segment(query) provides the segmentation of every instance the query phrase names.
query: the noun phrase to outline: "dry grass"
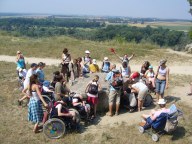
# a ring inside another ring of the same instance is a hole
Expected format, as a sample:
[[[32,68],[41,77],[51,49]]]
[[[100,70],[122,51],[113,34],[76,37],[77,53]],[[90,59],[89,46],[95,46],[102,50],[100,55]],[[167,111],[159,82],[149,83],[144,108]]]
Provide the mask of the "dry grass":
[[[96,125],[95,129],[90,129],[86,130],[82,134],[72,133],[68,134],[63,138],[56,140],[51,140],[45,137],[43,133],[35,134],[34,135],[32,131],[33,125],[27,121],[27,107],[23,107],[21,108],[17,106],[17,100],[20,96],[20,92],[17,88],[17,83],[15,69],[15,64],[13,63],[0,62],[1,71],[0,72],[0,83],[1,87],[0,102],[1,107],[0,124],[0,131],[1,129],[0,138],[0,144],[19,143],[17,144],[24,143],[28,143],[32,144],[41,143],[59,143],[57,144],[64,143],[80,143],[85,144],[92,143],[99,144],[97,143],[109,144],[113,143],[114,144],[120,143],[135,144],[141,144],[145,143],[147,144],[151,144],[154,142],[150,139],[152,138],[146,134],[140,134],[137,129],[136,125],[131,126],[127,126],[126,123],[119,124],[115,127],[111,127],[105,126],[101,127]],[[182,143],[188,144],[192,142],[192,129],[191,131],[192,125],[192,120],[191,122],[192,117],[191,108],[182,103],[177,103],[178,107],[183,110],[184,114],[184,119],[181,120],[178,128],[173,135],[165,135],[161,138],[159,143],[174,143],[178,144]],[[178,85],[181,81],[189,79],[189,76],[184,76],[172,75],[173,78],[171,82],[174,86]],[[45,72],[47,76],[47,79],[51,79],[52,71],[57,69],[57,67],[47,67],[45,68]]]

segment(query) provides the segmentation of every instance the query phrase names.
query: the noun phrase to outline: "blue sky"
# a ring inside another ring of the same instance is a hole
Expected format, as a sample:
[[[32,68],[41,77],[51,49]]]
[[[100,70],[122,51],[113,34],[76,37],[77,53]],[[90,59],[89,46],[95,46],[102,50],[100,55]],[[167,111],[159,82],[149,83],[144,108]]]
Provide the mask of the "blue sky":
[[[165,18],[192,19],[192,16],[188,12],[190,8],[189,4],[188,4],[187,0],[0,0],[0,12],[5,12],[28,13],[40,13],[59,14],[63,14],[86,15],[109,16],[119,16],[140,17],[146,17]]]

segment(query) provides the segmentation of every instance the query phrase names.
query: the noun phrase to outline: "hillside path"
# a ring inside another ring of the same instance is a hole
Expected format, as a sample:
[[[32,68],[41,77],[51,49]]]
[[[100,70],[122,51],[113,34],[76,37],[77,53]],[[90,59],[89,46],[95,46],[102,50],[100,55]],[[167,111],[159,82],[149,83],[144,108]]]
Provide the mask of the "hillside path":
[[[170,73],[173,74],[177,74],[192,75],[192,64],[184,65],[173,65],[169,63],[168,64],[168,65],[170,69]],[[45,65],[53,65],[57,66],[59,65],[61,61],[60,59],[46,58],[27,57],[25,57],[25,59],[26,63],[30,64],[32,63],[36,63],[43,62],[47,64]],[[11,62],[15,62],[16,58],[15,56],[0,55],[0,61]],[[131,70],[134,71],[140,71],[141,64],[137,64],[133,59],[130,63],[131,67]],[[120,66],[120,63],[118,62],[113,62],[117,64],[117,68],[121,67]],[[101,61],[97,61],[98,64],[101,68],[102,63]],[[158,69],[157,68],[157,66],[154,66],[154,70]]]

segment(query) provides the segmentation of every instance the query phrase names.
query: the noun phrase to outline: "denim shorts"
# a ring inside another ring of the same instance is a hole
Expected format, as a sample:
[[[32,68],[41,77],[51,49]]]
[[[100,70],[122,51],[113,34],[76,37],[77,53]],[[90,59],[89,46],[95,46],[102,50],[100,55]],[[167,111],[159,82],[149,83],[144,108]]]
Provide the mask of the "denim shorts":
[[[166,80],[162,80],[156,79],[156,92],[162,95],[163,93],[164,95],[164,92],[166,84]]]

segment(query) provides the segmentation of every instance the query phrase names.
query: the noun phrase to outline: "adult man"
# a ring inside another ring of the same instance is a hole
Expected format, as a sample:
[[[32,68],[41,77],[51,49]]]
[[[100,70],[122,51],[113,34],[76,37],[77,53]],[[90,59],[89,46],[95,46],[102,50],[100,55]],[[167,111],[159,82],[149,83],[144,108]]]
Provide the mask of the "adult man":
[[[104,79],[110,83],[109,103],[109,113],[108,111],[106,115],[111,116],[113,115],[112,111],[113,107],[114,100],[116,103],[116,110],[115,115],[118,115],[119,114],[120,98],[120,93],[122,88],[123,82],[122,77],[119,71],[119,70],[116,69],[116,65],[114,64],[113,63],[111,70],[107,75],[106,79]]]

